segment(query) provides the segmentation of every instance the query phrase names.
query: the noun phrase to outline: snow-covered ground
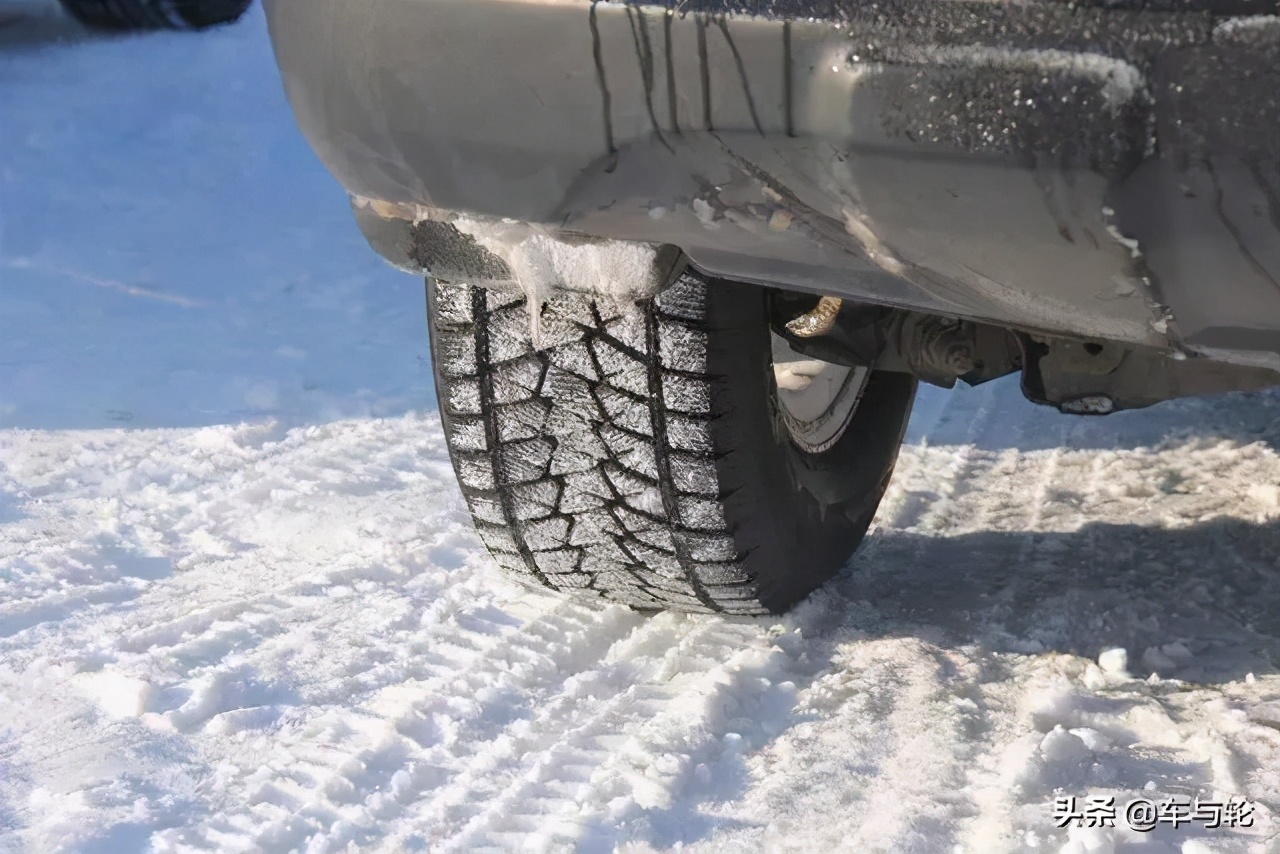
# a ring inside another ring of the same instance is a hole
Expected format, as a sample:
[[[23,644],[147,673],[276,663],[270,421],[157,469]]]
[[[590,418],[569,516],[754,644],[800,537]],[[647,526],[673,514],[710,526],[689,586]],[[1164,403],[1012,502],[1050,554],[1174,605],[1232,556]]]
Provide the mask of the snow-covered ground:
[[[420,283],[384,267],[361,242],[340,193],[292,128],[257,9],[241,24],[218,32],[62,43],[0,35],[0,852],[612,850],[930,852],[1280,852],[1280,394],[1239,395],[1093,420],[1068,419],[1023,403],[1014,383],[922,396],[894,484],[866,545],[843,576],[780,620],[656,616],[580,604],[508,583],[480,550],[452,478],[430,389]],[[1153,833],[1055,828],[1055,795],[1252,800],[1253,828],[1229,831],[1163,824]]]

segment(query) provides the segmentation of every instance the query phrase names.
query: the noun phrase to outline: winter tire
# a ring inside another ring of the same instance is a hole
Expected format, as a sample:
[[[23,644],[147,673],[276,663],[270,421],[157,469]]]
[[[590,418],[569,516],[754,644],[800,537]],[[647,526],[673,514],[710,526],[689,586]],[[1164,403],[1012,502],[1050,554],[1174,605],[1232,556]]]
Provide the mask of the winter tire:
[[[824,422],[808,435],[779,403],[766,289],[742,284],[713,282],[688,271],[656,298],[635,303],[559,292],[534,314],[521,294],[428,281],[428,300],[438,399],[452,460],[480,536],[500,566],[544,585],[646,609],[753,614],[784,611],[838,571],[859,545],[887,484],[913,400],[915,383],[908,375],[861,371],[828,408],[842,422],[836,430]],[[802,448],[804,437],[821,439]]]
[[[253,0],[61,0],[63,7],[83,24],[94,29],[107,30],[175,29],[199,29],[235,21],[247,10]]]

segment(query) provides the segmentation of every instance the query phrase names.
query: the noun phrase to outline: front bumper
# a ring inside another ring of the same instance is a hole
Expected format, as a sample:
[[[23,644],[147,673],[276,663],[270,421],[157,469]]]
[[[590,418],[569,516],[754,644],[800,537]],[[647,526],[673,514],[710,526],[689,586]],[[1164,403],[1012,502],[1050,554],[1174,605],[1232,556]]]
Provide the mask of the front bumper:
[[[408,212],[398,246],[413,247],[414,221],[448,212],[534,224],[544,233],[677,246],[711,274],[1014,326],[1207,353],[1234,361],[1280,365],[1280,20],[1266,17],[1225,17],[1184,3],[1177,12],[1110,4],[1106,9],[1046,2],[837,2],[731,10],[706,3],[680,6],[590,4],[576,0],[266,0],[272,35],[288,94],[307,139],[349,192],[382,208]]]

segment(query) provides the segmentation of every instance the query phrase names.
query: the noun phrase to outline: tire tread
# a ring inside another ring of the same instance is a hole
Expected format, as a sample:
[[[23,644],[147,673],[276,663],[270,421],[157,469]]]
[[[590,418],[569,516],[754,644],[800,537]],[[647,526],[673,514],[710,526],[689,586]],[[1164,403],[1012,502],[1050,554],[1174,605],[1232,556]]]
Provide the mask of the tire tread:
[[[433,335],[447,436],[478,531],[501,564],[542,585],[569,592],[593,594],[638,608],[755,614],[767,612],[739,567],[725,516],[702,512],[686,522],[687,508],[719,506],[713,450],[710,378],[704,373],[706,336],[699,310],[706,284],[688,273],[656,299],[632,305],[565,293],[543,308],[542,325],[556,342],[539,349],[533,344],[528,307],[522,296],[433,281]],[[679,408],[669,408],[664,391],[669,384],[676,390]],[[710,574],[717,582],[704,582],[703,564],[711,561]]]

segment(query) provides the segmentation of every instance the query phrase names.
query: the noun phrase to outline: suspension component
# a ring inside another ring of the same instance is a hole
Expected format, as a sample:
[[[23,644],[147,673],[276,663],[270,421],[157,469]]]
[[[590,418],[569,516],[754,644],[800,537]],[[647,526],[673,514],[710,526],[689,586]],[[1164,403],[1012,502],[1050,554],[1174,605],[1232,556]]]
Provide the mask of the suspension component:
[[[1015,338],[1002,328],[959,319],[846,302],[826,296],[813,303],[813,298],[798,298],[794,295],[780,295],[775,302],[775,325],[796,351],[828,362],[856,366],[873,366],[878,370],[909,373],[924,381],[950,389],[959,377],[973,385],[1016,371],[1021,366],[1021,351]]]
[[[802,338],[811,338],[829,334],[836,324],[843,301],[839,298],[823,295],[813,309],[788,322],[785,329],[793,335]]]

